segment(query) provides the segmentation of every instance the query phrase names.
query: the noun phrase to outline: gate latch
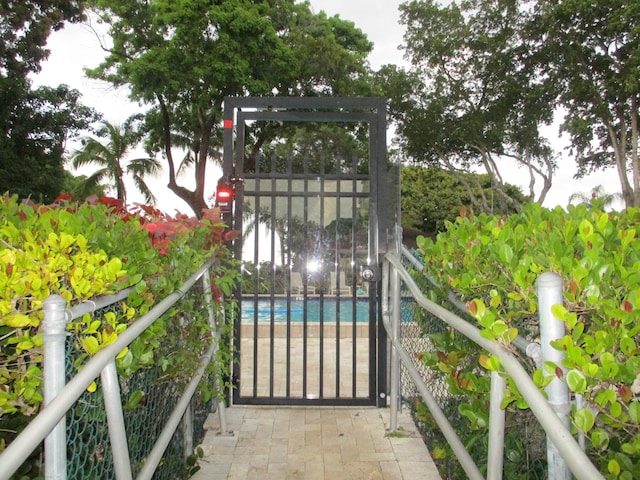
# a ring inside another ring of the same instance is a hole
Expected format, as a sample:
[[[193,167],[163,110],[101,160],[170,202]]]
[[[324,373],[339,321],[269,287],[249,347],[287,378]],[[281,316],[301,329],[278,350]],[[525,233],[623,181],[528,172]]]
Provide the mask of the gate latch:
[[[376,266],[368,265],[362,265],[361,268],[361,277],[364,281],[369,282],[376,282],[380,280],[380,268]]]

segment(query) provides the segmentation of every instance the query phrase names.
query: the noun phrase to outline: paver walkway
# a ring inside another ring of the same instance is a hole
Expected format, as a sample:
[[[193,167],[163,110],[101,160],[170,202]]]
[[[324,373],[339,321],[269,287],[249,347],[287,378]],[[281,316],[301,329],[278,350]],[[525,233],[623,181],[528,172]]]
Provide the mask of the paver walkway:
[[[370,407],[255,407],[233,406],[227,410],[227,423],[232,435],[221,435],[217,414],[211,414],[206,424],[207,432],[202,445],[206,457],[199,461],[202,468],[192,479],[197,480],[247,479],[362,480],[437,480],[441,479],[425,445],[418,434],[410,417],[406,413],[399,416],[399,429],[394,433],[388,433],[389,410]]]

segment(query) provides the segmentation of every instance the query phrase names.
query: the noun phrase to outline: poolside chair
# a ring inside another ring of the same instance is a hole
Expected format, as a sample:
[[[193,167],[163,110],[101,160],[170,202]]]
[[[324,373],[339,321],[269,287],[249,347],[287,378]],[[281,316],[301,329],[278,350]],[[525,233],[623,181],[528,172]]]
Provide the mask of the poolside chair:
[[[291,272],[291,294],[301,295],[304,293],[305,289],[302,279],[301,272]],[[317,289],[313,286],[307,285],[306,290],[307,294],[315,294]]]
[[[351,295],[352,292],[351,287],[346,284],[346,277],[344,271],[340,271],[338,279],[339,279],[339,283],[337,286],[336,279],[336,272],[330,272],[330,280],[329,295],[335,295],[339,292],[340,295]]]

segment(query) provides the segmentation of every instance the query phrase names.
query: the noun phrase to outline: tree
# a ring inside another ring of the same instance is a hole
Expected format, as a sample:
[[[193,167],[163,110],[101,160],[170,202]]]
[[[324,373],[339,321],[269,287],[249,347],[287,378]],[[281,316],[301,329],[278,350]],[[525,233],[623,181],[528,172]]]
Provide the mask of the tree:
[[[84,2],[72,0],[24,0],[19,2],[4,1],[0,13],[0,73],[3,84],[19,83],[25,81],[28,73],[39,72],[41,61],[47,58],[49,52],[45,47],[49,34],[62,28],[65,21],[77,22],[83,19],[83,8]],[[4,88],[2,93],[8,92]]]
[[[97,130],[98,137],[108,139],[107,144],[101,143],[97,138],[87,137],[82,140],[83,148],[72,155],[72,165],[76,169],[86,165],[93,164],[101,167],[87,178],[84,189],[90,189],[96,187],[106,180],[110,183],[110,187],[115,189],[117,198],[126,202],[127,197],[124,179],[126,175],[132,175],[136,187],[143,195],[147,203],[154,204],[155,198],[144,180],[146,175],[157,175],[162,169],[160,162],[154,158],[146,157],[127,160],[126,158],[131,148],[139,143],[141,134],[135,127],[135,120],[139,117],[133,116],[121,127],[104,120],[102,127]]]
[[[607,193],[602,185],[596,185],[589,193],[581,192],[576,192],[570,195],[569,200],[569,204],[573,204],[574,202],[601,209],[605,209],[612,206],[614,203],[624,199],[620,193]]]
[[[463,209],[472,209],[476,214],[485,213],[491,215],[498,214],[509,215],[517,212],[513,207],[505,207],[499,203],[490,203],[490,209],[485,211],[481,202],[474,201],[481,196],[477,189],[469,190],[470,185],[480,185],[483,195],[491,200],[494,193],[489,175],[464,174],[465,177],[475,177],[472,181],[462,182],[459,175],[455,175],[446,170],[434,168],[427,168],[416,166],[403,166],[401,172],[401,197],[402,223],[404,228],[420,231],[424,235],[434,236],[438,233],[445,230],[445,221],[454,222]],[[526,204],[527,200],[518,187],[506,183],[504,187],[507,194],[515,199],[518,204]]]
[[[571,149],[578,163],[578,177],[602,168],[616,168],[626,206],[640,206],[640,132],[639,127],[640,79],[640,30],[638,26],[640,15],[640,3],[634,0],[598,2],[539,0],[530,28],[532,38],[537,42],[536,53],[544,69],[544,78],[559,88],[558,95],[559,103],[566,113],[563,128],[571,137]]]
[[[529,16],[514,0],[473,0],[440,6],[434,0],[416,1],[401,4],[401,21],[407,28],[405,35],[405,56],[412,64],[408,71],[392,66],[384,66],[377,75],[390,100],[390,115],[396,122],[401,155],[419,164],[446,169],[455,173],[484,171],[491,179],[498,201],[520,209],[516,199],[507,194],[500,161],[522,169],[529,180],[528,199],[542,202],[551,186],[555,162],[552,150],[540,133],[540,127],[553,119],[553,104],[546,101],[550,93],[537,81],[537,72],[528,55],[528,48],[522,37],[522,28]],[[480,187],[477,191],[484,210],[490,209],[490,201]],[[540,180],[543,185],[537,197],[533,186]],[[461,181],[469,181],[474,177],[461,177]]]
[[[32,90],[28,75],[40,71],[40,63],[49,55],[45,44],[50,33],[63,27],[65,21],[77,22],[82,19],[83,2],[71,0],[26,0],[19,2],[3,2],[0,12],[0,191],[13,193],[45,202],[53,200],[60,192],[63,182],[62,158],[66,139],[77,134],[79,130],[87,127],[95,118],[95,112],[79,104],[79,93],[63,85],[55,88],[45,87]]]
[[[67,139],[79,135],[80,131],[86,129],[97,116],[93,110],[79,103],[80,93],[64,85],[55,88],[47,87],[31,90],[15,91],[21,97],[12,99],[10,105],[0,104],[4,123],[4,128],[0,138],[0,191],[15,194],[23,198],[29,197],[36,201],[47,203],[52,201],[61,193],[64,183],[63,158]]]
[[[145,119],[150,133],[147,145],[152,151],[162,151],[167,163],[170,189],[189,204],[197,216],[207,207],[204,194],[207,164],[210,160],[219,160],[222,137],[222,106],[225,95],[313,95],[322,94],[349,95],[363,90],[367,84],[365,62],[371,47],[364,34],[351,23],[323,14],[313,14],[308,3],[296,3],[292,0],[255,1],[245,0],[228,0],[224,2],[197,0],[187,3],[162,0],[151,2],[124,0],[99,0],[97,4],[103,21],[109,24],[113,45],[105,46],[109,54],[101,65],[88,73],[91,77],[106,80],[116,85],[130,85],[132,99],[150,106]],[[177,151],[185,152],[182,163],[192,167],[195,187],[192,191],[178,183],[179,164],[176,160]],[[254,136],[255,150],[278,134],[280,125],[268,124]]]
[[[70,172],[65,170],[64,175],[64,185],[63,183],[62,193],[69,194],[75,199],[79,201],[83,201],[89,197],[94,195],[99,198],[106,195],[105,186],[99,185],[92,187],[87,184],[87,177],[84,175],[73,176]]]

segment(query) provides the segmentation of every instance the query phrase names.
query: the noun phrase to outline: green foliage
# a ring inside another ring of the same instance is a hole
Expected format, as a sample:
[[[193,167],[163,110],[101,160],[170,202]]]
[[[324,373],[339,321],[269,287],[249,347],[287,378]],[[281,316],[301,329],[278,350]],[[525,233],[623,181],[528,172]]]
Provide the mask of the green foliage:
[[[172,292],[213,254],[220,260],[212,282],[212,295],[216,312],[224,308],[222,296],[229,293],[237,274],[225,243],[224,229],[217,209],[205,212],[203,221],[181,216],[172,218],[146,206],[135,212],[124,210],[122,202],[105,198],[93,203],[74,204],[62,200],[50,206],[20,203],[14,198],[5,195],[0,203],[0,356],[0,416],[31,415],[37,412],[41,402],[41,358],[42,336],[39,329],[43,317],[42,301],[51,294],[60,294],[70,307],[85,299],[118,291],[129,286],[135,287],[118,312],[108,312],[98,319],[88,314],[67,326],[85,353],[76,362],[78,369],[87,358],[115,341],[131,322],[148,311],[156,302]],[[192,299],[185,298],[155,323],[117,357],[119,370],[124,376],[160,360],[169,378],[182,381],[194,372],[199,357],[208,344],[201,339],[211,337],[207,308],[194,304]],[[161,357],[155,356],[162,339],[183,338],[182,343],[175,341],[164,342]],[[183,336],[181,320],[189,316],[189,331]],[[136,400],[134,391],[126,405],[134,409]]]
[[[548,362],[541,370],[530,369],[534,380],[541,389],[554,377],[567,383],[571,391],[584,397],[586,407],[572,412],[572,425],[591,441],[589,455],[610,478],[636,478],[640,471],[640,424],[639,420],[640,362],[640,238],[636,232],[640,211],[636,209],[610,213],[581,205],[549,210],[532,203],[520,214],[506,217],[481,215],[457,218],[435,241],[420,236],[417,243],[425,261],[425,271],[444,285],[443,297],[450,290],[466,302],[469,313],[474,317],[486,338],[509,345],[518,333],[534,341],[538,336],[536,280],[541,273],[551,271],[563,276],[565,304],[553,306],[553,313],[566,324],[567,334],[552,345],[566,354],[566,376],[558,366]],[[479,353],[472,347],[466,348],[456,336],[445,343],[435,340],[437,353],[424,356],[439,370],[449,372],[450,389],[457,394],[474,394],[462,411],[472,425],[480,426],[482,418],[476,391],[482,394],[479,365],[487,371],[502,369],[496,359]],[[527,408],[526,403],[508,378],[508,391],[503,407]],[[456,363],[456,358],[468,358],[471,354],[478,358],[463,368]]]
[[[97,116],[93,110],[80,104],[80,93],[64,85],[55,88],[45,87],[30,91],[27,84],[13,88],[11,92],[3,92],[3,79],[0,77],[0,124],[3,130],[0,136],[0,193],[8,192],[23,198],[29,198],[39,202],[50,203],[62,192],[65,178],[63,166],[63,157],[66,140],[78,136],[79,131],[89,126],[90,122],[95,120]]]
[[[350,22],[321,13],[315,14],[308,3],[285,0],[262,2],[243,0],[178,2],[171,0],[146,1],[118,0],[101,0],[95,4],[102,21],[108,25],[113,44],[104,62],[87,74],[91,77],[105,80],[115,85],[129,85],[132,99],[149,106],[145,119],[149,133],[147,145],[150,151],[163,153],[169,166],[169,187],[189,205],[198,216],[206,205],[204,197],[207,165],[211,159],[217,159],[222,141],[222,104],[225,96],[272,95],[304,96],[325,95],[371,95],[367,81],[368,73],[365,60],[372,47],[365,35]],[[191,190],[179,185],[180,160],[174,157],[174,147],[187,152],[182,164],[193,166],[195,188]],[[274,138],[282,138],[284,129],[271,125],[258,132],[255,145],[264,145]]]
[[[99,138],[104,138],[108,141],[105,143],[93,137],[86,137],[82,139],[82,148],[72,154],[71,159],[74,169],[86,165],[93,165],[99,168],[87,178],[83,187],[85,191],[93,189],[101,185],[104,180],[108,182],[106,186],[115,189],[116,197],[126,202],[127,197],[124,179],[125,175],[130,175],[138,189],[143,195],[147,204],[155,204],[155,199],[144,179],[148,175],[157,175],[162,169],[160,162],[154,158],[145,157],[133,159],[127,158],[131,149],[139,143],[142,135],[136,123],[141,120],[141,115],[133,115],[121,126],[112,124],[104,120],[101,127],[97,129],[96,133]]]
[[[478,213],[499,214],[507,214],[517,212],[514,208],[496,200],[490,202],[488,211],[482,211],[483,205],[474,199],[483,196],[489,199],[497,197],[492,190],[491,181],[489,175],[483,175],[462,173],[456,174],[437,168],[426,168],[414,166],[403,166],[401,172],[401,194],[403,227],[416,229],[426,235],[433,236],[440,232],[445,230],[445,221],[453,222],[463,209],[472,209]],[[504,188],[508,195],[514,198],[521,205],[529,202],[517,187],[506,184]],[[478,193],[482,190],[483,194]]]
[[[538,0],[535,9],[536,14],[528,29],[533,41],[531,51],[540,64],[549,85],[554,89],[565,116],[562,128],[571,138],[572,151],[578,164],[578,175],[582,176],[602,168],[616,168],[625,205],[640,207],[639,175],[638,116],[638,104],[640,57],[640,38],[638,34],[638,19],[640,8],[635,1],[602,2]]]
[[[79,93],[65,85],[32,89],[29,75],[39,72],[41,63],[49,54],[45,46],[50,33],[63,27],[65,21],[77,22],[83,19],[84,3],[73,0],[26,0],[19,2],[3,2],[0,12],[0,133],[0,194],[7,192],[38,201],[51,202],[61,193],[63,181],[62,158],[65,142],[95,119],[95,113],[79,103]]]
[[[402,158],[427,166],[442,168],[457,173],[482,171],[491,176],[495,194],[494,203],[503,203],[511,208],[521,208],[504,189],[504,175],[499,174],[505,165],[520,167],[531,184],[527,195],[531,202],[537,192],[540,203],[549,188],[554,168],[553,152],[539,130],[541,126],[550,122],[553,116],[553,106],[535,68],[531,68],[528,61],[529,53],[524,27],[529,17],[528,9],[510,0],[474,0],[446,2],[435,0],[424,0],[400,4],[401,22],[406,28],[404,50],[411,67],[407,70],[389,64],[378,71],[378,78],[389,101],[389,115],[396,122]],[[480,195],[477,200],[483,204],[483,211],[489,211],[490,199]],[[543,183],[536,193],[532,186],[535,181]]]
[[[74,176],[70,172],[65,170],[64,173],[64,181],[62,189],[63,194],[68,194],[73,198],[79,200],[86,199],[91,196],[102,197],[106,196],[105,187],[100,185],[94,187],[87,185],[87,177],[83,175]]]

